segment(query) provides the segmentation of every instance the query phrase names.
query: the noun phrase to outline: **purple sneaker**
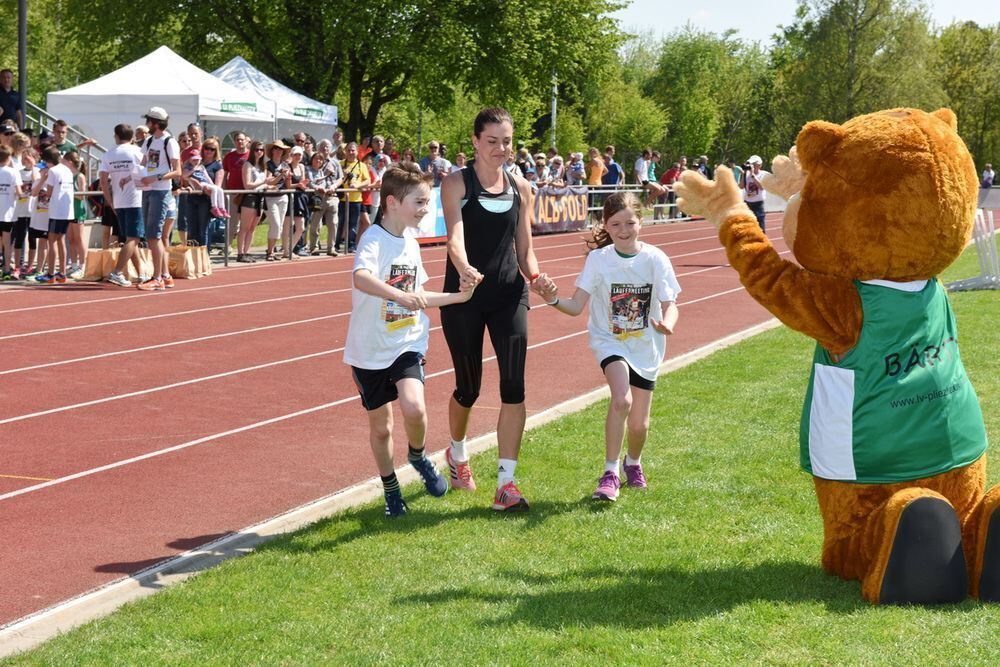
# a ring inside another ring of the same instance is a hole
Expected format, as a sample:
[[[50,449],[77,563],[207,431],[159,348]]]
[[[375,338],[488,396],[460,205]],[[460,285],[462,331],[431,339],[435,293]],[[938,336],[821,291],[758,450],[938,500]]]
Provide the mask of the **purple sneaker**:
[[[647,483],[642,469],[641,464],[631,465],[625,465],[623,461],[623,470],[625,474],[627,486],[631,488],[643,489],[644,491],[647,487]]]
[[[610,471],[606,471],[600,479],[597,487],[591,498],[596,500],[616,501],[621,484],[619,476]]]

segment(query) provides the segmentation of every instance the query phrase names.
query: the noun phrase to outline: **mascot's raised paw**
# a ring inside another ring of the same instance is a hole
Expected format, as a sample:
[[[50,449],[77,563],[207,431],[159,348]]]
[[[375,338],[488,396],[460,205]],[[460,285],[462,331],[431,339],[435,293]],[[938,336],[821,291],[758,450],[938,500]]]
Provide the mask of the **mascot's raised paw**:
[[[716,169],[716,180],[712,181],[705,178],[697,171],[687,171],[682,174],[679,181],[674,185],[674,191],[677,195],[677,206],[687,215],[704,217],[718,229],[729,215],[750,211],[745,205],[738,186],[735,182],[732,172],[728,167],[721,166]]]
[[[788,156],[777,155],[772,162],[772,173],[763,175],[762,184],[766,191],[773,193],[788,201],[794,195],[800,192],[805,182],[806,176],[799,163],[797,148],[793,146],[790,150]]]

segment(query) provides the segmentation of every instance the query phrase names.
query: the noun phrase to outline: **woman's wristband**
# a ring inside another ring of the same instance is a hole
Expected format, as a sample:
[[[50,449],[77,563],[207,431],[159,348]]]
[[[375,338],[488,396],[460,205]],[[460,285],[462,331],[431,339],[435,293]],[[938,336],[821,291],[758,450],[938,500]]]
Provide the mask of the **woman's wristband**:
[[[536,273],[529,275],[529,283],[534,283],[540,276],[540,274]]]

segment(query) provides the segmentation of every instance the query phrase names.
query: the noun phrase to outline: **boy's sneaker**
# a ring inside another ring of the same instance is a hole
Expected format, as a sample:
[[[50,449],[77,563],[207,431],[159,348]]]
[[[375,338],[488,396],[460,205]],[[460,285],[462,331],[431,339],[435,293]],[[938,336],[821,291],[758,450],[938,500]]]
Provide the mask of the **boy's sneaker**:
[[[625,465],[623,460],[622,468],[625,474],[627,487],[641,489],[647,489],[647,483],[642,469],[641,464],[631,465]]]
[[[385,515],[390,518],[396,518],[405,515],[407,512],[408,508],[400,493],[393,493],[391,494],[385,494]]]
[[[65,275],[61,273],[56,273],[53,277],[53,282],[60,284],[65,284],[67,279]]]
[[[456,462],[452,457],[449,446],[446,450],[446,460],[449,467],[450,475],[450,484],[452,488],[473,491],[477,490],[469,462]]]
[[[175,286],[172,276],[166,275],[162,276],[160,280],[164,289],[169,289]]]
[[[148,279],[147,281],[141,282],[137,285],[137,289],[144,291],[155,291],[164,289],[159,279]]]
[[[418,471],[424,483],[426,490],[431,496],[438,497],[444,496],[448,489],[448,483],[438,472],[431,461],[427,457],[423,457],[416,461],[410,461],[411,465]]]
[[[493,510],[504,512],[528,511],[529,505],[522,495],[515,483],[512,481],[497,489],[493,505]]]
[[[52,283],[54,278],[52,274],[46,274],[40,274],[36,275],[35,280],[38,283],[43,284],[47,284]]]
[[[617,498],[621,484],[619,476],[611,471],[606,471],[600,479],[597,487],[592,496],[594,500],[601,500],[614,502]]]
[[[131,287],[132,285],[131,281],[122,274],[120,273],[113,272],[108,275],[107,279],[107,283],[108,282],[121,287]]]

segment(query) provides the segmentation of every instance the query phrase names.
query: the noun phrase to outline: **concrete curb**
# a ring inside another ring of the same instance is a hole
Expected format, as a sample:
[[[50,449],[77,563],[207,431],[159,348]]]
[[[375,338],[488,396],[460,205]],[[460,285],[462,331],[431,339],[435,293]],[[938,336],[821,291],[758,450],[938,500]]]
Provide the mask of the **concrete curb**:
[[[0,658],[31,649],[48,640],[88,622],[110,614],[123,604],[140,599],[201,572],[226,560],[251,553],[258,546],[280,535],[290,533],[346,510],[382,497],[380,480],[375,477],[298,507],[160,563],[18,620],[0,629]],[[658,371],[663,374],[682,368],[738,342],[781,324],[773,319],[721,339],[664,362]],[[525,429],[533,429],[580,410],[609,396],[609,389],[605,386],[528,416]],[[466,446],[471,456],[496,447],[496,433],[492,432],[470,440]],[[417,481],[420,476],[407,464],[396,471],[401,485]],[[445,465],[445,450],[429,457],[440,468]]]

